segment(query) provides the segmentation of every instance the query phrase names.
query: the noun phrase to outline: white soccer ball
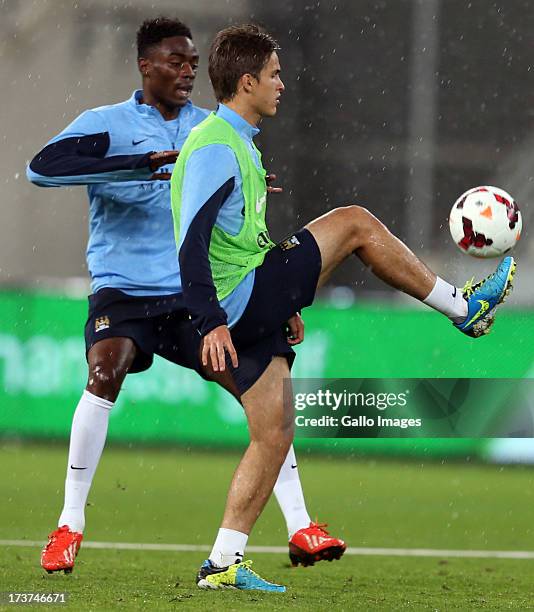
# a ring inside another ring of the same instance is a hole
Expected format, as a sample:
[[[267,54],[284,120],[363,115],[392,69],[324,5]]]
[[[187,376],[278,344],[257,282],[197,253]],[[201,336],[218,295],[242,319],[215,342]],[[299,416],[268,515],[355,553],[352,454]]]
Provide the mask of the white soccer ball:
[[[522,217],[518,207],[511,195],[499,188],[490,186],[481,186],[469,190],[460,196],[451,209],[449,220],[450,231],[453,240],[461,251],[475,257],[485,258],[498,257],[511,250],[520,238],[522,227]]]

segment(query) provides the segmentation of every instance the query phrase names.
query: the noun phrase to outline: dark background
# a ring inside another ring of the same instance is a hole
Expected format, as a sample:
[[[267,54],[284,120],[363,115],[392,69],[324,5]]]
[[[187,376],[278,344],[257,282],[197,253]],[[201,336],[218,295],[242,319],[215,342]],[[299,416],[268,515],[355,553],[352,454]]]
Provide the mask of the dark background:
[[[494,267],[462,255],[450,241],[447,220],[449,209],[460,194],[475,185],[494,184],[511,192],[521,207],[524,220],[524,236],[516,251],[522,269],[528,269],[534,257],[528,238],[530,203],[534,197],[533,78],[534,0],[404,0],[313,2],[185,0],[179,4],[165,0],[159,3],[50,0],[13,0],[0,4],[0,77],[4,86],[1,162],[4,174],[0,234],[0,284],[63,283],[68,277],[86,279],[84,252],[87,228],[87,204],[84,189],[42,190],[28,184],[24,177],[25,164],[43,144],[84,109],[125,100],[141,82],[136,68],[135,33],[142,19],[163,14],[180,17],[189,24],[202,57],[194,95],[194,103],[211,108],[215,107],[207,75],[208,47],[216,32],[230,23],[254,22],[263,24],[279,41],[285,92],[276,119],[264,121],[258,141],[268,170],[277,173],[286,193],[269,199],[269,222],[273,237],[281,238],[333,207],[353,203],[366,206],[439,273],[454,282],[464,282],[466,274],[479,276]],[[357,263],[339,269],[330,283],[352,289],[358,287],[357,298],[396,297]],[[533,296],[527,283],[518,283],[512,301],[531,305]]]

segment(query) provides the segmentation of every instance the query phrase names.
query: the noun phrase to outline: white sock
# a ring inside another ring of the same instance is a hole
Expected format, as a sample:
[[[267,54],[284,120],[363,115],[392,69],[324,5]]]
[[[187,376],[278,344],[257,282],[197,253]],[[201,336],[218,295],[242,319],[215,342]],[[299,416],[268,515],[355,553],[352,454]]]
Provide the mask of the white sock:
[[[274,492],[285,519],[288,531],[289,539],[300,529],[309,526],[311,520],[307,511],[302,488],[299,476],[295,454],[293,445],[292,445],[282,466],[274,488]]]
[[[58,522],[58,526],[68,525],[72,531],[83,532],[85,524],[85,516],[84,512],[88,494],[106,439],[110,411],[114,403],[98,397],[85,390],[78,404],[74,414],[72,423],[65,490],[65,500],[64,507]]]
[[[461,323],[467,316],[468,311],[467,302],[463,296],[462,290],[448,283],[439,277],[437,277],[434,287],[430,293],[423,301],[427,305],[445,315],[455,323]]]
[[[217,567],[226,567],[236,563],[240,563],[243,559],[244,553],[248,539],[248,535],[241,532],[230,529],[220,528],[215,542],[212,551],[209,556],[209,560]]]

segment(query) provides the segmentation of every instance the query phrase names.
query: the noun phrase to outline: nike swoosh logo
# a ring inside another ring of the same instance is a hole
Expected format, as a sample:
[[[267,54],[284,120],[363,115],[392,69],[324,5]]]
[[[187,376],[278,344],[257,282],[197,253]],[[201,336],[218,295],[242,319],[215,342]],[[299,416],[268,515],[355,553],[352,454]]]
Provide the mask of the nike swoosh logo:
[[[292,470],[293,469],[297,468],[297,464],[293,464],[295,465],[291,465]]]
[[[489,302],[488,302],[484,300],[477,300],[480,305],[480,309],[478,311],[472,318],[465,326],[466,327],[478,320],[481,317],[488,311],[489,307]]]
[[[259,198],[256,202],[256,212],[259,214],[266,203],[266,195],[264,194],[263,196]]]
[[[457,288],[455,287],[454,286],[454,290],[452,294],[453,297],[456,297],[457,292]]]
[[[148,139],[146,138],[138,141],[132,140],[132,145],[135,146],[141,143],[146,141]]]
[[[76,467],[71,464],[70,468],[74,470],[84,470],[88,468],[86,467]]]

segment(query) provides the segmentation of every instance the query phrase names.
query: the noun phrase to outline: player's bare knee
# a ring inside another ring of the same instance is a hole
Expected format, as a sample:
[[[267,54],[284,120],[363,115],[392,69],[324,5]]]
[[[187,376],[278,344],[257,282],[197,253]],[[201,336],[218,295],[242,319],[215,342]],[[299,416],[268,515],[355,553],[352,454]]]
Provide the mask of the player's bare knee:
[[[120,391],[121,386],[126,374],[119,368],[106,364],[95,362],[90,365],[87,387],[87,390],[97,396],[110,401],[115,401]]]
[[[292,443],[294,435],[294,424],[292,420],[284,419],[284,421],[265,427],[256,427],[250,430],[250,436],[251,442],[257,442],[274,448],[287,445],[289,447]]]
[[[292,423],[290,424],[282,424],[272,427],[261,432],[255,437],[255,441],[267,447],[275,454],[279,453],[287,454],[294,438],[294,428]]]
[[[350,233],[350,240],[353,251],[364,245],[366,241],[372,240],[374,236],[384,230],[385,226],[366,208],[358,205],[350,205],[338,210],[343,210],[343,221]]]
[[[368,230],[370,213],[363,207],[356,205],[349,205],[335,209],[330,213],[335,218],[336,224],[341,229],[343,236],[343,246],[347,247],[349,251],[353,251],[360,246],[361,241],[365,238],[366,231]]]

